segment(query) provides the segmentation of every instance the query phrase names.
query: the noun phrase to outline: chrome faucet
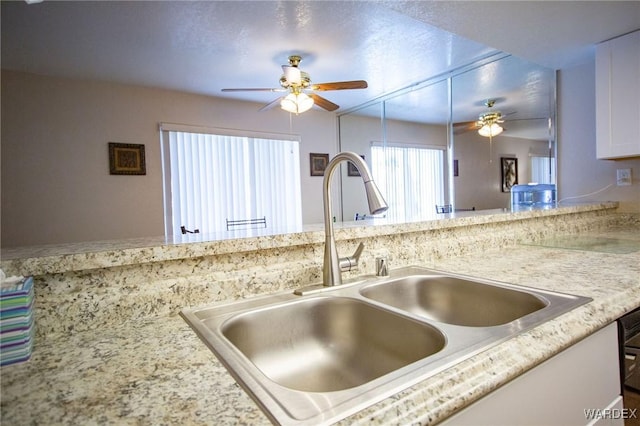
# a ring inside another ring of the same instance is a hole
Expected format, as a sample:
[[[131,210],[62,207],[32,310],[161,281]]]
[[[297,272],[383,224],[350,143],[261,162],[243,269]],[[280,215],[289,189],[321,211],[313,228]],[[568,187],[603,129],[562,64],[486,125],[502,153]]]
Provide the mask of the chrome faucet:
[[[323,286],[333,286],[342,284],[341,272],[345,271],[349,271],[356,268],[359,258],[364,248],[361,242],[353,256],[339,258],[335,241],[331,211],[330,181],[337,165],[342,161],[351,161],[357,168],[364,182],[369,208],[371,214],[377,214],[386,211],[388,207],[382,195],[372,179],[371,174],[364,160],[357,154],[353,152],[340,152],[329,162],[324,172],[323,191],[324,216],[325,230],[325,243],[323,273]]]

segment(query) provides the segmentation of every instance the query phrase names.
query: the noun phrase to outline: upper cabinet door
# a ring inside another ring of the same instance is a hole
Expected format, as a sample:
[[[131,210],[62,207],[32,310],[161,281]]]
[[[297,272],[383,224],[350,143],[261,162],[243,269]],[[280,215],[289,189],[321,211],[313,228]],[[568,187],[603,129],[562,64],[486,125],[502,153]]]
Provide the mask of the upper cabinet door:
[[[597,158],[602,159],[611,159],[640,156],[640,30],[596,45],[596,124]]]

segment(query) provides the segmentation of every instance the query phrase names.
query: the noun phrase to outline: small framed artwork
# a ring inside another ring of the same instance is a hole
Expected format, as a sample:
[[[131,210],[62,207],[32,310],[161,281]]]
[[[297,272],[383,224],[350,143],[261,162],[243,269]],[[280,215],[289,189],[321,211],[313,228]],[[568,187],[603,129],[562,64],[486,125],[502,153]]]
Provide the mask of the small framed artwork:
[[[518,184],[518,173],[517,158],[509,157],[501,157],[501,165],[502,187],[502,192],[509,192],[513,186]]]
[[[329,154],[310,153],[310,176],[324,176],[324,172],[328,164],[329,160]]]
[[[350,161],[348,161],[347,168],[347,172],[348,176],[352,176],[357,177],[361,176],[360,173],[355,165]],[[364,155],[360,155],[360,157],[364,160],[365,160],[365,156]]]
[[[109,150],[109,158],[110,174],[115,175],[146,175],[145,152],[145,146],[142,144],[130,144],[109,142],[108,146]]]

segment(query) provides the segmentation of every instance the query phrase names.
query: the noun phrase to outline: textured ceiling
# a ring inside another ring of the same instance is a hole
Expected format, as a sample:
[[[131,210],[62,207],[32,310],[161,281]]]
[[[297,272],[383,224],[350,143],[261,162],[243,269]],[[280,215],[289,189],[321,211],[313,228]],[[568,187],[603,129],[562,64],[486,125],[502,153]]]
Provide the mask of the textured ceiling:
[[[527,1],[401,1],[390,0],[385,3],[390,8],[427,23],[553,69],[560,69],[583,63],[593,58],[595,44],[640,28],[640,1],[551,1],[545,0]]]
[[[290,54],[302,54],[301,68],[309,73],[315,83],[360,79],[368,80],[368,89],[325,92],[324,96],[342,107],[342,111],[411,84],[454,69],[501,50],[552,68],[570,66],[592,58],[595,43],[640,27],[640,2],[573,2],[393,1],[235,1],[54,2],[46,0],[40,4],[1,1],[2,27],[2,67],[41,74],[112,81],[166,88],[214,96],[268,103],[279,95],[270,92],[222,93],[220,89],[228,87],[278,87],[278,80]],[[476,93],[469,86],[469,100],[477,103],[485,94]],[[503,83],[522,77],[507,73],[500,76]],[[439,98],[433,105],[443,105]]]
[[[289,54],[303,55],[301,68],[310,73],[314,82],[366,79],[370,86],[365,90],[326,94],[328,98],[345,107],[357,105],[373,98],[479,57],[492,49],[442,31],[380,5],[364,2],[232,1],[228,2],[46,2],[30,5],[21,2],[2,3],[2,67],[47,74],[117,81],[183,90],[203,94],[266,102],[274,98],[274,93],[221,93],[221,89],[227,87],[276,87]]]

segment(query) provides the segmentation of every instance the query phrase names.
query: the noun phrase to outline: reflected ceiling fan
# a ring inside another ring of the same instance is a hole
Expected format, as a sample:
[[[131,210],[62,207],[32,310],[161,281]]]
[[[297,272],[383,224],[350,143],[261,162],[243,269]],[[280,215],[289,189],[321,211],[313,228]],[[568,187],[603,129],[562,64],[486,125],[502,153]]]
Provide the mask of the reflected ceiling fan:
[[[454,123],[454,134],[460,134],[468,131],[475,130],[482,136],[489,138],[489,163],[492,163],[493,159],[492,148],[492,138],[502,133],[504,129],[501,125],[504,121],[504,117],[507,115],[515,114],[515,111],[504,115],[499,111],[493,109],[497,99],[487,99],[484,104],[488,109],[487,111],[479,115],[477,121]]]
[[[300,61],[302,60],[301,56],[293,55],[289,57],[289,65],[282,65],[283,73],[279,81],[281,88],[226,88],[221,90],[225,92],[254,91],[283,92],[288,92],[288,94],[284,95],[261,108],[261,111],[266,110],[278,105],[284,110],[298,114],[309,110],[314,104],[328,111],[335,111],[340,106],[313,92],[316,91],[324,91],[354,89],[363,89],[368,87],[367,82],[362,80],[322,83],[313,84],[310,75],[299,68]]]
[[[482,136],[491,138],[498,135],[503,132],[504,128],[500,125],[505,122],[503,118],[516,112],[512,112],[505,115],[500,112],[500,111],[492,109],[496,103],[496,99],[488,99],[484,104],[489,110],[479,115],[478,120],[464,122],[454,123],[454,134],[458,134],[473,130],[477,130],[480,135]]]

